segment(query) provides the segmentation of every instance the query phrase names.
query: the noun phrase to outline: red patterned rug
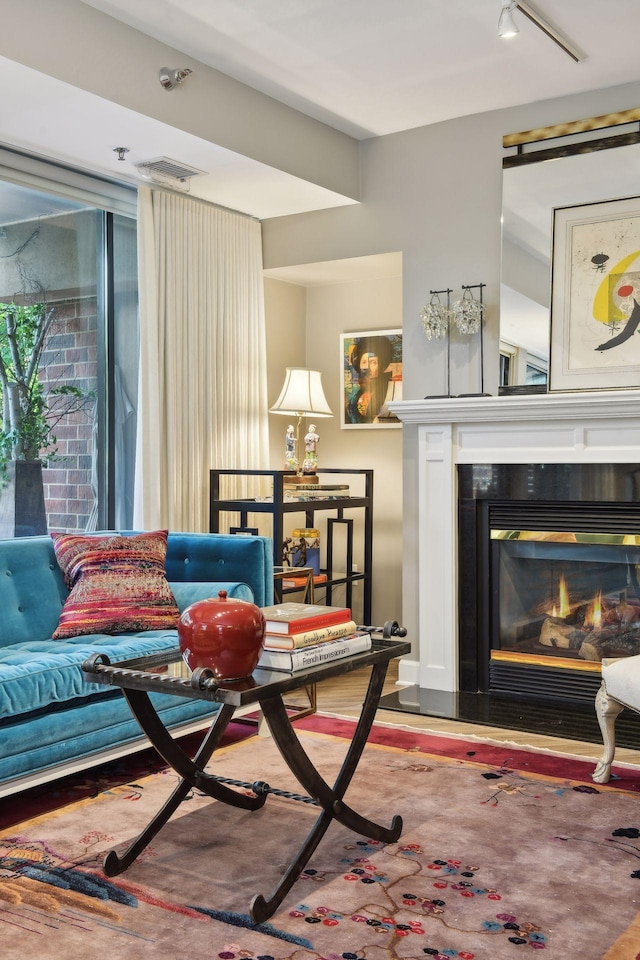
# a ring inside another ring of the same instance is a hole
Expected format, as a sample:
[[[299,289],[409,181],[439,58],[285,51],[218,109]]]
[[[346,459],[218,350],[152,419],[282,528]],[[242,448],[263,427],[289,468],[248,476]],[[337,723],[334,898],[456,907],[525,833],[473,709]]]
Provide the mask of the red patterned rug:
[[[105,852],[134,838],[176,784],[175,775],[160,765],[131,781],[107,783],[101,791],[0,831],[0,928],[3,959],[12,960],[30,955],[56,960],[135,959],[148,946],[158,960],[202,955],[211,960],[446,960],[509,960],[538,954],[547,960],[634,960],[640,957],[640,929],[636,921],[640,892],[640,776],[623,767],[611,787],[594,786],[589,777],[594,764],[452,737],[432,736],[394,727],[376,726],[346,798],[356,810],[387,824],[397,812],[404,817],[404,832],[397,844],[381,845],[333,824],[290,894],[268,923],[254,926],[247,913],[252,895],[270,892],[317,816],[315,808],[271,795],[263,809],[253,813],[225,807],[194,792],[127,873],[107,880],[100,867]],[[215,756],[214,772],[235,779],[261,779],[288,790],[299,789],[269,739],[254,736],[227,746]],[[330,782],[336,777],[353,727],[352,722],[312,716],[296,724],[308,752]]]

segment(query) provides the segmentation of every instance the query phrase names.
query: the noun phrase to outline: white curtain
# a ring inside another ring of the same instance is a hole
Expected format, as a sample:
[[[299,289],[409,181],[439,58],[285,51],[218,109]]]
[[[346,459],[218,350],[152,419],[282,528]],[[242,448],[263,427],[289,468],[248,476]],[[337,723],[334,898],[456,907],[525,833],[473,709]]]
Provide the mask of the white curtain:
[[[136,528],[203,532],[209,529],[209,468],[268,468],[268,411],[261,236],[260,224],[252,219],[191,198],[142,186],[139,191],[138,220],[140,315],[140,375],[134,516]]]

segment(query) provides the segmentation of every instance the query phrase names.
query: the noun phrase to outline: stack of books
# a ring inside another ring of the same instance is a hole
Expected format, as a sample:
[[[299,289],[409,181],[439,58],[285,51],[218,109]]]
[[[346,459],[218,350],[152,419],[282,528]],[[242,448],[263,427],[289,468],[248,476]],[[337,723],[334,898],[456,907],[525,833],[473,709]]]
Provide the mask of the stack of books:
[[[287,588],[304,589],[308,584],[309,577],[295,574],[296,567],[290,568],[290,575],[282,579],[282,584],[283,588]],[[323,573],[318,574],[314,574],[312,578],[314,586],[322,586],[327,584],[327,575]]]
[[[288,484],[285,477],[283,488],[283,497],[288,500],[316,500],[341,499],[349,496],[349,484],[332,484],[304,483]]]
[[[264,646],[258,666],[267,669],[292,673],[371,649],[371,636],[367,631],[357,630],[350,608],[291,602],[286,602],[262,608],[266,623]]]

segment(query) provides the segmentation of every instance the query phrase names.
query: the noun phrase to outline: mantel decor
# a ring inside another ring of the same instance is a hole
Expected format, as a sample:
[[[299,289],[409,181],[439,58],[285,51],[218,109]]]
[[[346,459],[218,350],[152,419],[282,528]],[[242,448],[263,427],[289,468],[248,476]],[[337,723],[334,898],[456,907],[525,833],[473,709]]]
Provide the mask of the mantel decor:
[[[484,396],[484,361],[483,332],[485,307],[483,303],[483,295],[484,283],[462,285],[462,296],[451,305],[452,287],[439,290],[430,290],[430,300],[421,310],[420,317],[425,334],[429,341],[446,339],[446,393],[441,395],[429,395],[424,399],[440,399],[454,396],[451,392],[451,333],[457,333],[463,339],[479,334],[479,393],[462,394],[459,396]],[[445,295],[446,300],[444,304],[440,301],[440,295]],[[477,297],[472,291],[478,290]]]
[[[550,391],[635,388],[640,384],[640,196],[554,209],[550,365]]]

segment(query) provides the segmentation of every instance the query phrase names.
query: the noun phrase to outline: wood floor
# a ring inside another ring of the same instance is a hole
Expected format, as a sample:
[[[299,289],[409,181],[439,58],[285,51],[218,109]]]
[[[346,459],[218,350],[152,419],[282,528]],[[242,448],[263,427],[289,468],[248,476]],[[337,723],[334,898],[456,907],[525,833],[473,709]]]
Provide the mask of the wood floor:
[[[597,760],[602,752],[599,744],[557,738],[549,736],[463,722],[380,709],[377,714],[377,721],[443,734],[456,734],[467,737],[478,737],[500,743],[506,743],[548,750],[563,754]],[[320,684],[317,689],[317,708],[319,712],[349,717],[358,717],[368,680],[368,671],[360,670]],[[624,748],[617,748],[616,762],[640,765],[640,752]],[[383,694],[397,691],[397,664],[391,662]]]

